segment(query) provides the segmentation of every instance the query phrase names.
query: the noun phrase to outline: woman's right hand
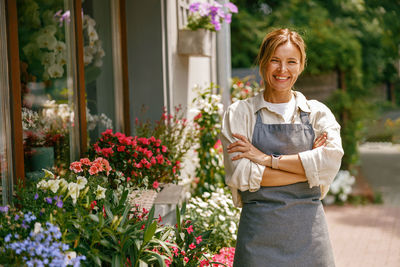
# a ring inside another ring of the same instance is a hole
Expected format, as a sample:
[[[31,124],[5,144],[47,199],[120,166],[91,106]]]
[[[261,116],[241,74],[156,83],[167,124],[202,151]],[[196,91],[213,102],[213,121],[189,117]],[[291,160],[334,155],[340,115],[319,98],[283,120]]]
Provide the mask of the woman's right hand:
[[[313,145],[313,148],[311,149],[314,149],[322,146],[326,146],[327,137],[327,133],[325,131],[323,134],[318,137],[315,141]]]

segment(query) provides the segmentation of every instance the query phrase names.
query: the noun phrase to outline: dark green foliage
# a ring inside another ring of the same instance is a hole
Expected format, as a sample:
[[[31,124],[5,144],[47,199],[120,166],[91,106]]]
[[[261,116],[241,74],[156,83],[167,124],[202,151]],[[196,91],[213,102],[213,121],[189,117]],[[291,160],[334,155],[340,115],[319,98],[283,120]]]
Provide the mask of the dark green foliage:
[[[399,83],[399,78],[395,66],[399,59],[400,29],[400,6],[393,1],[372,1],[327,0],[252,1],[239,0],[235,1],[243,15],[235,17],[232,24],[232,67],[252,67],[263,36],[272,29],[287,27],[298,31],[303,37],[307,45],[307,64],[305,72],[311,74],[337,72],[340,78],[339,88],[327,103],[335,115],[342,128],[342,136],[345,153],[343,161],[343,168],[348,168],[358,163],[358,156],[357,145],[363,138],[367,120],[371,119],[374,113],[371,88],[382,83]],[[270,14],[261,12],[266,3],[270,9]],[[395,87],[398,92],[400,87]]]

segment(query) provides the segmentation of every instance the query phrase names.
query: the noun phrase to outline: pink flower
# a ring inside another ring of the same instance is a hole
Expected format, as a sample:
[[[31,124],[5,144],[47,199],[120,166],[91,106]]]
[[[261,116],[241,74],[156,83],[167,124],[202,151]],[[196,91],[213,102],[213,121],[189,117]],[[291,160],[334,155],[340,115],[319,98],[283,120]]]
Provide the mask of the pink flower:
[[[186,229],[189,235],[190,234],[195,230],[193,230],[193,226],[191,225],[187,228]]]
[[[80,159],[80,162],[84,165],[90,166],[91,165],[91,161],[87,158],[84,158]]]
[[[128,183],[131,179],[131,177],[127,177],[127,181]]]
[[[192,242],[189,246],[190,249],[195,249],[196,247],[197,246],[193,243]]]
[[[165,263],[167,266],[168,267],[172,264],[170,259],[165,259]]]
[[[158,181],[154,181],[153,185],[151,186],[155,189],[156,189],[160,186],[159,185]]]
[[[122,152],[125,151],[126,147],[124,146],[118,146],[117,149],[118,152]]]
[[[197,237],[195,237],[197,245],[198,243],[199,245],[202,241],[202,236],[201,235]]]
[[[158,162],[156,160],[153,156],[150,161],[151,164],[154,165]]]
[[[163,145],[162,146],[162,151],[163,153],[167,152],[167,147]]]
[[[82,163],[77,161],[73,162],[70,165],[70,170],[74,171],[76,173],[82,172],[83,171],[82,167]]]
[[[188,257],[184,257],[184,261],[187,263],[189,260],[189,258]]]
[[[92,165],[89,170],[89,174],[92,175],[94,175],[98,173],[99,171],[96,165]]]
[[[200,262],[200,267],[209,266],[210,265],[208,260],[204,260]]]

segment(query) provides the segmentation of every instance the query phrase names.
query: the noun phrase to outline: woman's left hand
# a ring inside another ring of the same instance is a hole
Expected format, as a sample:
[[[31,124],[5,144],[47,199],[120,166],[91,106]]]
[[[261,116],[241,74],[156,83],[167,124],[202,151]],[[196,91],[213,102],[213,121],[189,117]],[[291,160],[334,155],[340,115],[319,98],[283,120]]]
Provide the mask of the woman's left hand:
[[[227,153],[242,152],[231,159],[234,161],[242,158],[246,158],[254,162],[262,165],[266,165],[265,163],[267,159],[267,155],[262,152],[252,145],[252,144],[245,136],[238,134],[232,134],[232,136],[238,138],[239,140],[227,146]]]

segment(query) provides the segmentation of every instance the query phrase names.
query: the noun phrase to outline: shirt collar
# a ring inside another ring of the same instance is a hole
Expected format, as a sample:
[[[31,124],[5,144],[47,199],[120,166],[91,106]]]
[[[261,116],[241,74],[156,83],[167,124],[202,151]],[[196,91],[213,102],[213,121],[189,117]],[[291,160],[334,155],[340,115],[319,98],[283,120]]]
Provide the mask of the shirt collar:
[[[307,103],[307,100],[303,94],[297,91],[292,91],[292,93],[295,98],[296,106],[296,111],[298,107],[299,108],[303,111],[308,113],[312,112],[311,111]],[[255,103],[254,101],[255,112],[263,108],[268,108],[263,96],[264,90],[261,90],[258,95],[255,96]]]

